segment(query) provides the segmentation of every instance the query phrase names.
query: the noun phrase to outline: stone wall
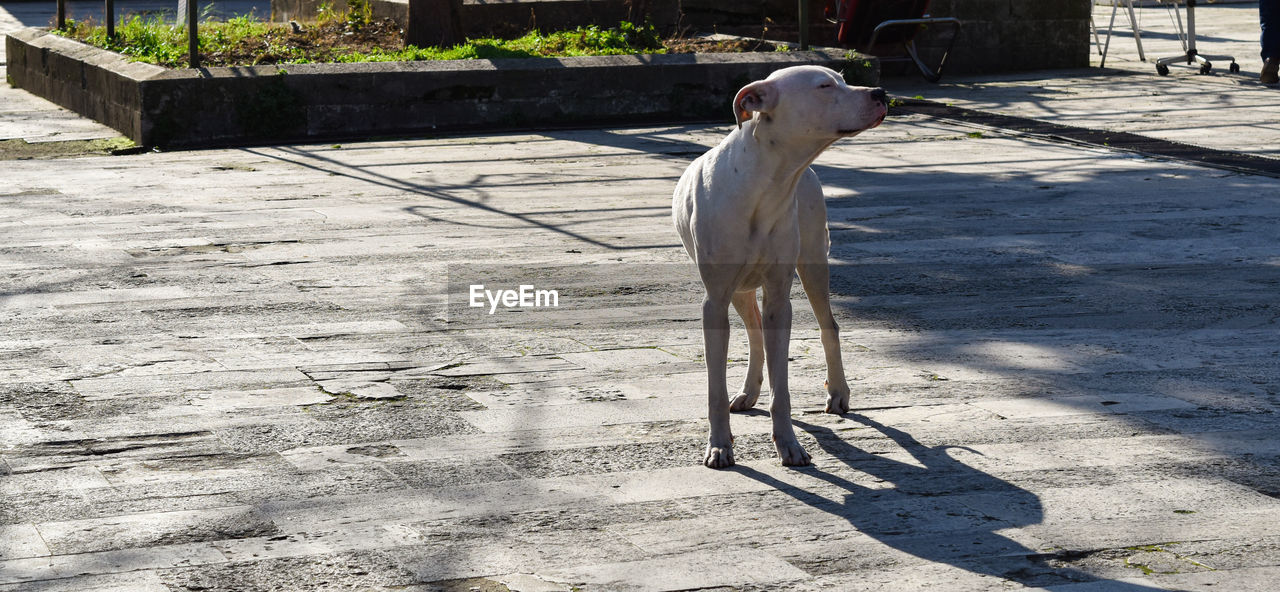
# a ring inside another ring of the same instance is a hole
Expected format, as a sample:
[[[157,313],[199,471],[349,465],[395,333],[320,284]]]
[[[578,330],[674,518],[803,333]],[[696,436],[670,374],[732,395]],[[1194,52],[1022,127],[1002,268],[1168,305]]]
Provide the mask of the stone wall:
[[[1090,0],[932,0],[931,13],[935,16],[953,16],[963,21],[965,27],[949,59],[946,73],[954,74],[1083,67],[1088,66]],[[647,0],[652,22],[667,34],[716,32],[786,41],[798,40],[797,0]],[[592,24],[611,26],[628,17],[631,4],[626,0],[543,0],[523,1],[463,0],[461,19],[465,36],[518,35],[535,26],[545,30]],[[835,45],[835,28],[822,19],[824,0],[811,0],[811,41],[816,45]],[[322,0],[272,0],[275,18],[305,20]],[[391,16],[408,20],[409,0],[372,0],[376,16]],[[939,59],[943,40],[925,30],[916,39],[928,61]],[[886,64],[886,73],[892,73],[892,64]]]
[[[1091,0],[931,0],[930,16],[959,18],[964,27],[948,60],[946,72],[950,74],[985,73],[1043,69],[1087,67],[1089,62]],[[713,0],[681,0],[682,23],[705,29],[747,36],[764,35],[770,39],[794,41],[798,38],[796,21],[797,5],[796,0],[758,0],[730,3]],[[835,45],[835,28],[822,19],[824,0],[811,0],[811,39],[815,45]],[[927,61],[936,64],[946,40],[927,30],[917,34],[916,41]],[[886,76],[894,73],[896,64],[884,63]],[[914,66],[902,68],[903,72],[914,72]]]
[[[1025,70],[1085,67],[1089,66],[1091,0],[932,0],[931,9],[933,16],[953,16],[962,20],[964,29],[948,62],[947,71],[951,73],[987,73]],[[926,33],[918,36],[918,43],[934,58],[939,54],[939,41]]]
[[[539,129],[581,125],[732,121],[730,102],[737,89],[782,67],[814,63],[842,71],[851,84],[874,85],[878,80],[877,61],[841,50],[775,53],[655,55],[338,64],[171,69],[129,62],[119,55],[36,29],[23,29],[6,36],[9,83],[115,128],[141,145],[175,147],[257,144],[485,130]]]

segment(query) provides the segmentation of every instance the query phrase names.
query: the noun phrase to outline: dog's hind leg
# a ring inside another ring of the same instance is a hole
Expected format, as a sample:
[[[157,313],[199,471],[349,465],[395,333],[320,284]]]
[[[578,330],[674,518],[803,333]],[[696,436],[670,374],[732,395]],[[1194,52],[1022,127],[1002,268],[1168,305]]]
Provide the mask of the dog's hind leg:
[[[730,414],[726,372],[729,335],[729,321],[728,316],[729,298],[718,297],[708,294],[703,303],[702,317],[704,337],[704,357],[708,374],[708,415],[710,426],[710,436],[703,463],[710,468],[723,468],[734,465],[732,450],[733,439],[730,428]]]
[[[825,258],[817,262],[802,263],[797,266],[797,271],[820,328],[827,369],[826,387],[828,396],[825,412],[835,414],[848,413],[850,406],[850,390],[847,384],[843,366],[839,337],[839,328],[831,310],[829,295],[829,268]]]
[[[756,291],[754,290],[736,292],[732,299],[733,306],[743,321],[747,332],[749,345],[748,370],[741,391],[733,400],[730,406],[730,411],[748,411],[757,404],[761,391],[763,380],[764,352],[764,340],[761,316],[756,297]]]

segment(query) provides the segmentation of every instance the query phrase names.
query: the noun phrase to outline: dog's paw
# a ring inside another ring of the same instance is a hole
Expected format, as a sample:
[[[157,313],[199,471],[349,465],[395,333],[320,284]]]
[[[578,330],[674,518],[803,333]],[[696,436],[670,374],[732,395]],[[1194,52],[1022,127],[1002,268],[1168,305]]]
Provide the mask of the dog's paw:
[[[732,401],[730,407],[731,412],[741,412],[750,410],[757,404],[759,397],[759,393],[751,394],[744,392],[737,395]]]
[[[714,446],[709,444],[705,452],[704,463],[706,467],[719,469],[734,466],[733,454],[731,445],[719,446]]]
[[[774,438],[775,446],[783,466],[807,466],[811,464],[811,457],[794,438],[782,440]]]
[[[825,412],[831,414],[846,414],[850,409],[850,391],[847,384],[840,384],[833,388],[829,383],[823,383],[828,392],[828,397],[826,405]]]

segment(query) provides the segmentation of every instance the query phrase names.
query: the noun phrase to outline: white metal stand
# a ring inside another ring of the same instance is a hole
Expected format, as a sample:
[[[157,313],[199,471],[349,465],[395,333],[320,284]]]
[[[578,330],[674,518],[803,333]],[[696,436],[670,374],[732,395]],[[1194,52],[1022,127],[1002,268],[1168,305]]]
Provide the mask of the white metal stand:
[[[1196,0],[1185,0],[1186,6],[1186,26],[1185,37],[1182,33],[1180,16],[1175,19],[1179,27],[1179,38],[1183,42],[1184,54],[1165,58],[1161,58],[1156,61],[1156,70],[1159,75],[1164,76],[1170,74],[1169,65],[1181,63],[1190,66],[1199,65],[1199,74],[1208,74],[1212,72],[1212,63],[1210,59],[1231,61],[1229,69],[1231,73],[1239,73],[1240,69],[1233,56],[1204,56],[1199,54],[1196,47],[1195,30],[1195,14]],[[1170,0],[1171,8],[1177,15],[1177,0]]]
[[[1105,44],[1100,43],[1096,25],[1091,18],[1091,26],[1093,30],[1095,45],[1098,49],[1101,56],[1099,67],[1104,67],[1115,23],[1117,13],[1122,0],[1113,0],[1113,9],[1111,15]],[[1140,61],[1146,61],[1141,38],[1140,30],[1135,13],[1132,0],[1123,0],[1127,8],[1127,14],[1132,32],[1137,46]]]

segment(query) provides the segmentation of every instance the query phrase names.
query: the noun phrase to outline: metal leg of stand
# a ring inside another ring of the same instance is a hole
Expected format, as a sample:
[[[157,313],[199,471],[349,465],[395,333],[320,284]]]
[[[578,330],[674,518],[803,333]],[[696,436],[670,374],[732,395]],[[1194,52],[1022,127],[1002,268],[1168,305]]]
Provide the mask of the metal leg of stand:
[[[1098,51],[1099,55],[1102,55],[1102,46],[1095,22],[1091,14],[1090,24],[1090,28],[1094,41],[1095,49]]]
[[[1182,17],[1176,1],[1171,1],[1170,8],[1170,16],[1176,29],[1178,38],[1183,51],[1185,52],[1188,50],[1186,33],[1184,29]]]
[[[1198,58],[1198,52],[1195,43],[1195,18],[1194,14],[1195,0],[1188,0],[1187,11],[1187,38],[1188,42],[1187,55],[1187,63],[1191,64],[1194,58]]]
[[[1132,0],[1125,0],[1127,3],[1127,8],[1130,27],[1136,42],[1140,61],[1145,61],[1145,55],[1141,39],[1140,30],[1133,7]],[[1113,9],[1108,26],[1108,32],[1105,43],[1100,51],[1101,57],[1099,67],[1105,67],[1106,58],[1109,51],[1109,46],[1113,31],[1116,18],[1120,5],[1120,0],[1115,0],[1112,5]],[[1095,26],[1095,42],[1097,42],[1097,35]]]
[[[1113,4],[1113,9],[1108,26],[1108,33],[1106,38],[1106,42],[1101,53],[1100,68],[1104,67],[1109,50],[1109,46],[1114,29],[1114,23],[1118,8],[1118,3]]]
[[[1128,13],[1131,27],[1137,47],[1140,61],[1146,62],[1142,43],[1140,30],[1133,5],[1133,0],[1126,0],[1127,2]]]

